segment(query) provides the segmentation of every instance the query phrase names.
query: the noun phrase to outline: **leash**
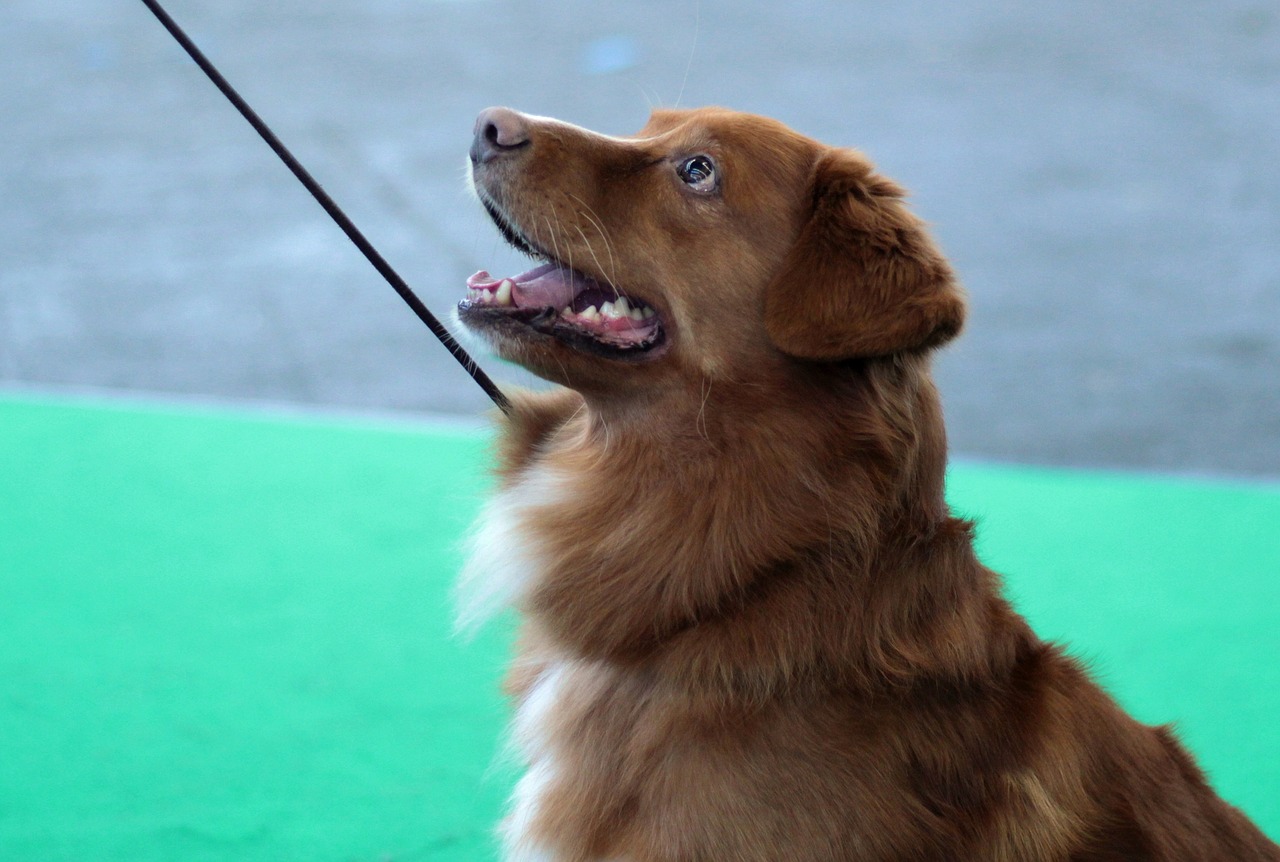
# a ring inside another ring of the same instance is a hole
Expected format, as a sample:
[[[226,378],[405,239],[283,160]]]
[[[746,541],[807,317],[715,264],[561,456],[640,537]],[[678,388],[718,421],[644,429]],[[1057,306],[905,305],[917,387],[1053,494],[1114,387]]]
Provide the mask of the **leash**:
[[[141,0],[165,28],[289,169],[376,269],[499,408],[505,413],[510,413],[510,402],[501,391],[358,229],[350,219],[199,49],[156,0]]]

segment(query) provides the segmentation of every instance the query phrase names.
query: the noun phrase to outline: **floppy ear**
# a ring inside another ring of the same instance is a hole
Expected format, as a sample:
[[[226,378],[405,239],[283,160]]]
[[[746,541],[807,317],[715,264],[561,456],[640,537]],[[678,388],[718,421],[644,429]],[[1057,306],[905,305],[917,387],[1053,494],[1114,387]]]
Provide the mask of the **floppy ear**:
[[[868,162],[852,150],[828,150],[818,159],[812,182],[812,209],[800,235],[765,294],[765,323],[770,338],[781,351],[799,358],[824,361],[879,356],[937,346],[959,333],[964,317],[964,298],[945,260],[926,233],[922,223],[904,207],[902,188],[873,172]]]

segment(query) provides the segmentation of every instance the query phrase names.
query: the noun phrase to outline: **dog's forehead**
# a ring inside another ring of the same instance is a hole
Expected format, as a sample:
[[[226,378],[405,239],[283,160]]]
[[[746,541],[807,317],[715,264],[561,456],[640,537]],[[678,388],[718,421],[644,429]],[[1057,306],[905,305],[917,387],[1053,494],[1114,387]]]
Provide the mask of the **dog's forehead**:
[[[765,143],[770,151],[787,150],[799,155],[810,155],[823,148],[821,144],[796,132],[777,120],[722,108],[699,108],[695,109],[657,109],[653,111],[647,123],[636,135],[637,140],[679,148],[718,147],[732,150],[749,151]]]

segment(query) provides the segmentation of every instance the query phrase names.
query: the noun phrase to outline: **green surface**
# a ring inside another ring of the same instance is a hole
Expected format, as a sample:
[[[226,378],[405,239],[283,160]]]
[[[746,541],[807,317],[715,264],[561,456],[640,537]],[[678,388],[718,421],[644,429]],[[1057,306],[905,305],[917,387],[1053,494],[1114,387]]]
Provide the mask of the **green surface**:
[[[501,626],[466,644],[451,636],[449,597],[460,537],[484,492],[484,439],[459,432],[8,397],[0,406],[0,860],[336,860],[471,860],[493,858],[491,831],[512,776],[494,763],[505,714],[496,687],[506,645]],[[1275,835],[1280,829],[1280,577],[1280,488],[965,465],[953,469],[952,498],[960,512],[979,518],[982,554],[1007,575],[1011,593],[1044,635],[1066,638],[1144,721],[1176,721],[1222,791]]]

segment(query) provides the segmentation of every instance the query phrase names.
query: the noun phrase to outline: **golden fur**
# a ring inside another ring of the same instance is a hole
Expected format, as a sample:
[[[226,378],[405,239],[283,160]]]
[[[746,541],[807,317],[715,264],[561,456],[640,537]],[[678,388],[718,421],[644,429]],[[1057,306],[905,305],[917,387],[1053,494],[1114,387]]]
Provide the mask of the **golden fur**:
[[[1074,661],[1037,637],[1001,596],[999,578],[974,557],[971,525],[951,516],[944,498],[946,442],[938,396],[930,377],[930,351],[959,332],[965,305],[951,270],[894,185],[854,151],[826,147],[767,119],[716,109],[656,112],[636,138],[608,138],[556,121],[492,109],[481,116],[473,156],[475,186],[506,232],[658,311],[666,340],[648,353],[602,356],[499,310],[460,316],[508,358],[565,387],[545,394],[517,393],[502,426],[498,498],[478,533],[520,546],[480,553],[467,579],[507,578],[524,623],[508,686],[517,704],[516,738],[530,764],[507,826],[508,858],[549,862],[747,862],[757,860],[1280,860],[1280,849],[1215,794],[1168,729],[1144,727],[1123,713]],[[693,190],[673,169],[693,153],[713,159],[719,183],[710,192]]]

